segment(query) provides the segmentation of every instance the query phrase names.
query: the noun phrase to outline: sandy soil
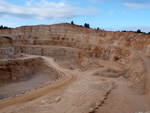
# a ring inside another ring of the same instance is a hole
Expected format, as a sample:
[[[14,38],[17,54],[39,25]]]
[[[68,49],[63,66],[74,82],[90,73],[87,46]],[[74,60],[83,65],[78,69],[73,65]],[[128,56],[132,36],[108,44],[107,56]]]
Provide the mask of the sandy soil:
[[[49,75],[33,75],[31,79],[24,81],[11,83],[7,83],[3,84],[4,85],[0,87],[0,99],[2,99],[7,98],[12,96],[21,94],[27,91],[28,91],[32,90],[41,86],[45,83],[49,81],[53,81],[54,79]]]
[[[64,72],[65,76],[57,81],[44,87],[27,93],[20,96],[0,101],[0,113],[57,113],[85,113],[92,112],[103,113],[133,113],[143,111],[150,111],[150,98],[149,94],[145,95],[141,95],[137,94],[130,88],[131,82],[126,79],[122,76],[112,77],[104,77],[94,74],[101,71],[103,72],[109,68],[116,70],[123,70],[124,65],[120,64],[121,63],[107,61],[97,60],[100,65],[92,68],[92,69],[88,68],[84,69],[79,69],[77,65],[76,66],[66,63],[62,61],[55,62],[52,58],[43,57],[49,65],[53,65],[57,69]],[[73,70],[72,67],[76,67]]]
[[[106,69],[111,63],[108,62],[108,66],[105,60],[100,62],[105,64],[103,68],[96,68],[92,70],[94,71],[81,71],[77,68],[73,70],[69,69],[64,68],[59,65],[54,60],[50,58],[46,57],[42,57],[56,68],[65,73],[65,77],[56,82],[45,87],[34,91],[29,92],[21,96],[20,96],[3,101],[0,102],[1,113],[2,112],[8,112],[12,111],[20,113],[23,112],[40,112],[38,113],[44,112],[48,112],[48,111],[57,113],[68,112],[68,113],[72,112],[77,113],[81,111],[82,112],[88,112],[90,108],[94,107],[96,103],[103,101],[107,94],[106,93],[110,91],[113,87],[114,83],[113,81],[108,81],[104,79],[102,79],[98,76],[93,76],[93,75],[96,71]],[[115,68],[120,68],[119,64],[115,63],[116,64],[117,64]],[[28,106],[24,108],[26,109],[20,109],[21,106]],[[112,61],[112,65],[114,65],[114,61],[113,63]],[[17,105],[11,105],[15,103]],[[66,85],[66,84],[70,84],[71,85]],[[95,97],[96,98],[91,98],[91,97]],[[40,95],[37,94],[41,93],[40,94]],[[36,98],[39,97],[41,98]]]
[[[95,112],[100,113],[132,113],[141,113],[145,112],[150,111],[150,81],[149,83],[150,77],[150,69],[149,71],[150,65],[150,58],[146,58],[142,52],[136,51],[140,57],[144,62],[144,64],[146,68],[147,75],[146,88],[146,94],[142,95],[137,94],[130,89],[130,83],[128,81],[124,82],[116,80],[117,88],[115,88],[109,96],[107,100],[104,102],[106,103]]]

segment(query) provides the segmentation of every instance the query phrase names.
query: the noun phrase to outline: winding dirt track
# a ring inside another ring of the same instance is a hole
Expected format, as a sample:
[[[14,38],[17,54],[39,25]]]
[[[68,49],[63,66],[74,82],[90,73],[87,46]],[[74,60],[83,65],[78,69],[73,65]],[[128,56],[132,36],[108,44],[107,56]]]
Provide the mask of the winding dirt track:
[[[146,57],[145,57],[143,53],[139,51],[135,51],[137,52],[139,57],[143,60],[145,67],[147,76],[146,74],[147,77],[146,78],[145,90],[145,94],[150,94],[150,86],[149,88],[150,84],[150,58]]]
[[[124,66],[125,65],[123,65],[119,63],[107,61],[99,61],[99,64],[103,64],[103,67],[97,67],[83,71],[77,68],[78,69],[73,70],[69,70],[59,65],[59,63],[54,61],[52,58],[46,57],[42,57],[46,63],[47,65],[52,66],[58,70],[63,72],[64,76],[51,84],[39,89],[31,91],[27,93],[17,97],[4,100],[5,101],[0,101],[0,112],[5,113],[19,113],[85,113],[89,112],[89,108],[93,108],[95,104],[100,102],[103,101],[103,104],[94,111],[97,113],[134,113],[142,111],[150,111],[150,104],[148,100],[150,99],[149,93],[148,96],[135,94],[130,88],[131,84],[128,80],[123,77],[119,78],[113,78],[97,76],[92,75],[96,72],[100,71],[105,70],[111,67],[116,70],[122,70]],[[147,70],[149,67],[149,59],[143,59],[146,57],[141,56],[141,53],[139,53],[141,58],[144,60],[145,65],[147,65]],[[112,91],[112,87],[111,83],[114,82],[115,84],[115,89],[114,87]],[[108,93],[108,89],[112,93]],[[149,75],[149,71],[147,71],[148,76]]]
[[[71,74],[65,74],[62,78],[57,80],[53,83],[45,87],[35,90],[29,92],[25,94],[17,96],[18,97],[11,98],[4,100],[0,101],[0,109],[2,109],[3,108],[11,105],[25,102],[30,101],[34,99],[42,96],[55,90],[57,90],[63,87],[67,86],[71,83],[76,80],[76,76]],[[47,63],[47,64],[52,65],[56,68],[58,69],[60,67],[56,65],[58,64],[55,64],[55,62],[51,62],[51,63],[49,62],[53,60],[51,59],[50,61],[50,58],[43,57],[43,59],[45,59]]]

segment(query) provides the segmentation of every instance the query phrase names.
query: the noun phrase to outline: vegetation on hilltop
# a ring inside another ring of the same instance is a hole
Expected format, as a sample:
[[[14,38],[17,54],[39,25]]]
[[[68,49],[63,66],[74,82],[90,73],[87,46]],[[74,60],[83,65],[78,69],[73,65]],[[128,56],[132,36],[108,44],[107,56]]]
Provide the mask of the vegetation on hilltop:
[[[1,25],[0,28],[1,29],[11,29],[9,27]]]
[[[130,32],[139,33],[146,34],[150,34],[150,32],[147,33],[143,32],[139,29],[136,31],[130,31],[122,30],[121,32]],[[84,26],[80,25],[79,26],[83,27],[90,28],[90,24],[86,23],[85,22]],[[98,27],[93,29],[102,30],[106,31],[107,30],[101,29]],[[75,22],[71,21],[71,22],[72,25],[77,25],[73,23]],[[121,31],[117,31],[119,32]],[[91,27],[91,29],[92,29],[92,28]]]

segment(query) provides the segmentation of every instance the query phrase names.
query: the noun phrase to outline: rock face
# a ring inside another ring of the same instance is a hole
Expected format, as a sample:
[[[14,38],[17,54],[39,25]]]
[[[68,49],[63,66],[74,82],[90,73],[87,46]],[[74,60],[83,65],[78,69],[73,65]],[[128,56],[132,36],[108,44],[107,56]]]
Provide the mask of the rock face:
[[[55,80],[62,76],[62,73],[61,73],[51,66],[47,66],[43,60],[42,58],[38,57],[32,57],[34,58],[29,58],[13,60],[8,60],[0,61],[0,83],[14,82],[23,81],[30,79],[37,75],[42,75],[44,76],[46,74],[50,74],[50,75],[53,81],[54,80]]]
[[[140,86],[140,92],[144,92],[145,76],[145,71],[143,66],[143,62],[137,55],[136,51],[139,50],[146,53],[147,56],[149,56],[149,51],[150,35],[146,34],[127,33],[123,32],[110,32],[98,30],[95,30],[74,25],[66,24],[60,24],[56,25],[47,25],[29,26],[25,26],[13,29],[4,30],[0,30],[0,36],[3,37],[11,37],[11,39],[5,39],[1,38],[1,42],[1,46],[3,46],[2,41],[8,40],[7,41],[6,45],[11,46],[11,50],[5,50],[11,54],[16,53],[23,53],[31,55],[35,55],[46,56],[54,57],[55,59],[66,60],[73,60],[77,62],[83,62],[85,58],[99,58],[103,60],[107,60],[119,62],[125,64],[128,70],[124,76],[130,80],[135,84],[135,89]],[[12,44],[10,43],[14,43],[13,44],[14,49],[12,51]],[[2,47],[0,51],[3,51]],[[7,49],[7,46],[4,48]]]
[[[4,36],[2,37],[0,37],[0,58],[2,59],[6,59],[15,54],[14,48],[13,45],[13,41],[10,37]]]

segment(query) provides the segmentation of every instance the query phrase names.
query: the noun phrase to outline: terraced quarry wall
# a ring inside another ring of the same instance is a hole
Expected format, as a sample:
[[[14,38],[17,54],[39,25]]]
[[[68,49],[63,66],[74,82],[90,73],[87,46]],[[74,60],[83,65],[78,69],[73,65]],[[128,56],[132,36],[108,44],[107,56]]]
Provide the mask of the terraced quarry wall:
[[[150,73],[149,69],[150,65],[150,35],[146,34],[140,34],[129,32],[111,32],[91,29],[69,24],[59,24],[55,25],[49,25],[27,26],[19,27],[14,29],[0,30],[0,112],[7,112],[9,111],[21,113],[27,112],[34,113],[48,112],[59,113],[65,112],[66,113],[108,113],[134,113],[150,111],[150,106],[149,102],[150,96],[150,79],[149,75]]]
[[[54,25],[48,26],[44,25],[34,26],[28,26],[20,27],[15,29],[1,30],[0,33],[3,36],[8,36],[12,38],[12,39],[16,41],[16,43],[15,45],[22,45],[22,43],[31,45],[35,44],[36,45],[55,45],[56,43],[60,43],[62,46],[66,44],[67,45],[73,46],[77,48],[81,48],[83,49],[93,45],[94,46],[99,46],[99,44],[113,44],[121,46],[129,47],[134,48],[140,50],[144,50],[148,45],[150,41],[150,36],[147,34],[140,34],[127,32],[129,33],[123,32],[110,32],[98,30],[95,30],[82,27],[68,24],[60,24],[58,25]],[[18,42],[20,43],[17,44],[17,41]],[[82,46],[83,44],[86,46]],[[71,45],[69,43],[70,41]],[[81,44],[82,41],[82,45]]]
[[[119,32],[110,32],[90,29],[78,26],[67,24],[57,24],[59,25],[54,25],[46,26],[48,25],[30,26],[26,26],[13,29],[4,30],[0,30],[0,35],[4,37],[4,36],[11,37],[13,41],[13,45],[15,53],[23,53],[31,55],[49,56],[55,58],[55,59],[68,60],[73,60],[80,63],[84,61],[85,58],[99,58],[103,60],[107,60],[114,61],[122,63],[126,65],[128,71],[127,72],[124,76],[135,83],[135,84],[140,83],[140,92],[144,92],[145,78],[145,72],[142,61],[138,56],[136,52],[138,50],[142,51],[144,54],[148,54],[149,51],[150,35],[146,34],[127,33]]]

